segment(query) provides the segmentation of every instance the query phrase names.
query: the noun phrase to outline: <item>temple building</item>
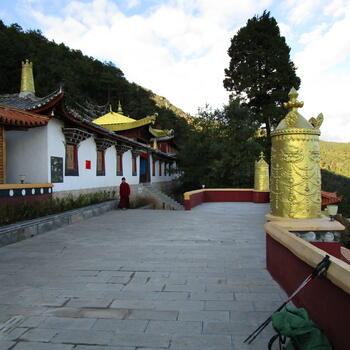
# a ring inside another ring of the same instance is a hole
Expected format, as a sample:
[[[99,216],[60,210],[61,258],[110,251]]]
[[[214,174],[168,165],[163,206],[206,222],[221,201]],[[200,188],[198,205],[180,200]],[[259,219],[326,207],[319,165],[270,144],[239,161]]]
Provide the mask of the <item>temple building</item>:
[[[117,113],[112,111],[94,120],[81,109],[69,107],[65,104],[65,92],[61,88],[42,98],[36,96],[31,62],[25,60],[22,64],[21,90],[18,94],[0,95],[0,198],[33,195],[39,194],[32,186],[37,186],[41,192],[63,195],[67,193],[76,193],[109,189],[119,185],[123,176],[127,178],[128,184],[135,185],[144,182],[154,183],[169,182],[175,178],[174,171],[176,164],[176,146],[173,140],[173,133],[151,128],[157,116],[148,116],[137,121],[124,115],[120,105]],[[20,191],[12,189],[21,187]]]

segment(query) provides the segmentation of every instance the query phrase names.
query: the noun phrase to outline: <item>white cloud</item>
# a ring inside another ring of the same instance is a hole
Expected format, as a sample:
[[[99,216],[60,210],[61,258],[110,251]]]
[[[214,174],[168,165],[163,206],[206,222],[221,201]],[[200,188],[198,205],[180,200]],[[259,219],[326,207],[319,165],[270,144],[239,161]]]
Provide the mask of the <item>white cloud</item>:
[[[130,9],[135,7],[139,5],[140,4],[140,0],[127,0],[127,7]]]
[[[321,23],[321,24],[316,26],[312,31],[307,33],[303,33],[300,37],[300,42],[305,45],[314,43],[315,42],[320,39],[329,26],[327,23]]]
[[[166,97],[173,103],[187,112],[196,113],[197,109],[207,103],[214,107],[220,107],[227,101],[228,93],[223,89],[224,70],[229,64],[227,50],[236,28],[244,26],[248,18],[260,13],[272,3],[272,0],[249,0],[245,1],[179,0],[149,1],[147,6],[138,0],[124,0],[124,5],[144,7],[142,14],[128,16],[124,14],[116,1],[108,0],[71,1],[51,16],[34,5],[27,5],[27,17],[33,16],[47,37],[75,49],[79,49],[86,54],[100,59],[114,62],[122,69],[127,79],[152,90],[156,93]],[[282,4],[278,3],[279,9],[287,9],[287,15],[278,22],[282,34],[288,41],[295,42],[298,53],[292,50],[299,75],[302,81],[301,98],[305,100],[304,112],[308,118],[317,114],[321,111],[325,113],[325,122],[322,128],[322,137],[331,140],[350,141],[345,128],[350,126],[347,117],[346,93],[350,79],[350,69],[344,66],[350,60],[350,37],[346,35],[350,30],[350,0],[328,0],[327,2],[318,0],[287,0]]]
[[[346,12],[346,8],[348,3],[348,0],[331,0],[329,4],[325,7],[323,13],[326,15],[332,16],[335,18],[337,18],[341,16]]]
[[[300,42],[306,46],[299,52],[295,56],[295,62],[298,67],[298,72],[302,80],[302,87],[301,91],[302,97],[305,101],[305,112],[315,114],[322,111],[325,116],[325,121],[321,130],[323,139],[349,142],[350,120],[347,105],[350,76],[350,71],[349,67],[350,59],[350,38],[344,34],[350,32],[350,3],[344,15],[344,17],[333,22],[316,26],[309,32],[301,35]]]
[[[286,4],[289,8],[288,15],[291,22],[298,24],[302,23],[308,20],[312,17],[317,13],[316,9],[322,4],[324,0],[286,0]]]
[[[342,63],[350,58],[350,35],[343,35],[350,32],[350,4],[349,4],[346,15],[344,18],[335,22],[326,31],[327,25],[322,25],[316,28],[310,33],[303,34],[301,41],[307,45],[304,50],[295,55],[295,60],[302,73],[307,75],[311,73],[321,73]]]
[[[188,112],[194,113],[207,102],[216,107],[220,107],[227,99],[228,93],[223,89],[224,69],[229,63],[227,52],[233,33],[228,28],[242,19],[242,15],[250,12],[253,16],[257,9],[263,9],[271,0],[251,0],[233,4],[229,1],[214,2],[206,0],[196,0],[188,1],[176,0],[171,4],[163,4],[156,7],[146,15],[125,16],[111,0],[94,0],[90,2],[73,1],[62,10],[63,17],[46,15],[38,11],[32,11],[33,15],[43,27],[44,34],[58,42],[63,42],[73,48],[82,50],[85,54],[115,62],[123,71],[128,79],[148,88],[161,95],[165,96],[178,106]]]

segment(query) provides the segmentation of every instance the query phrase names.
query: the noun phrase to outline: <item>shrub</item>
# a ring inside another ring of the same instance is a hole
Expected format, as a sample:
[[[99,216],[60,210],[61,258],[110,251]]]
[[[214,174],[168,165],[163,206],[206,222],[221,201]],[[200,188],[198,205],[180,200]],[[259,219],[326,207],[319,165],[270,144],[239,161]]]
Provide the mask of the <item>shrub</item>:
[[[86,206],[116,199],[116,191],[101,191],[93,193],[82,194],[75,198],[70,193],[67,197],[44,200],[40,200],[33,202],[24,201],[20,203],[4,203],[0,204],[0,226],[15,223],[20,221],[29,220],[44,216],[56,214],[70,210],[80,208]]]

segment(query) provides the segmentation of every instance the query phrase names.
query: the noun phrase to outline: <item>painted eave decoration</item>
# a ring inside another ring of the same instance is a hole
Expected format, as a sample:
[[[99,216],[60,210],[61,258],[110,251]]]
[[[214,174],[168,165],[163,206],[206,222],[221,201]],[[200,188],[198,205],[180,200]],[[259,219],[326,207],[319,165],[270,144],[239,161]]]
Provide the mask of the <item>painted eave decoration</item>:
[[[48,121],[49,121],[49,117],[31,112],[26,111],[15,107],[0,105],[0,124],[11,126],[26,127],[37,127],[47,125]]]
[[[161,130],[163,129],[158,129],[152,128],[151,124],[149,127],[149,131],[153,136],[159,140],[159,138],[164,138],[164,140],[167,140],[173,137],[174,133],[174,130],[172,129],[167,129]]]

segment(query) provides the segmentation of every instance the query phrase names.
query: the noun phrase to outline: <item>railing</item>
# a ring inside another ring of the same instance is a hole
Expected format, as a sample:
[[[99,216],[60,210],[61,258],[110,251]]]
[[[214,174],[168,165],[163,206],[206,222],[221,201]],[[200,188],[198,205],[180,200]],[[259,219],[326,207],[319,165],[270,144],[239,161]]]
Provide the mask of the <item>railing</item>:
[[[335,349],[350,349],[350,338],[348,335],[348,328],[350,317],[350,265],[334,257],[331,257],[331,264],[327,273],[326,278],[316,279],[299,293],[293,300],[294,304],[299,307],[303,307],[308,310],[310,317],[325,333],[332,343]],[[276,223],[270,222],[265,225],[266,234],[267,264],[267,268],[275,280],[281,285],[289,296],[313,269],[324,257],[326,252],[298,237]]]
[[[253,189],[231,189],[228,188],[224,189],[202,189],[186,192],[184,194],[184,204],[185,210],[190,210],[196,206],[204,202],[244,202],[265,203],[269,203],[269,192],[256,191]]]

